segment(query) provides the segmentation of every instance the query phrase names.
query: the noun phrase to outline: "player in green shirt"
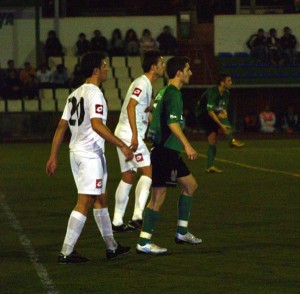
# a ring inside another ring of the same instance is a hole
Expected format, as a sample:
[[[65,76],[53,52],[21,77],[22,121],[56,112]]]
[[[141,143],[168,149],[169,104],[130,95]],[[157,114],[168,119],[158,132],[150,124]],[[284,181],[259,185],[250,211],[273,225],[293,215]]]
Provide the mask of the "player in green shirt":
[[[219,128],[227,136],[228,140],[229,146],[234,147],[241,147],[245,144],[234,139],[232,134],[231,127],[228,117],[227,111],[229,100],[229,91],[232,86],[232,78],[227,74],[222,73],[218,80],[218,85],[208,89],[202,94],[201,98],[198,102],[196,108],[196,116],[199,121],[201,126],[205,129],[207,136],[208,140],[207,161],[207,167],[206,171],[210,173],[220,173],[224,171],[214,166],[214,160],[216,156],[216,152],[217,136]]]
[[[195,179],[184,162],[181,156],[182,149],[186,152],[188,159],[193,160],[197,159],[197,152],[191,145],[182,131],[183,125],[183,106],[182,95],[180,90],[183,85],[188,83],[192,73],[190,69],[189,60],[187,57],[173,57],[167,61],[166,70],[169,77],[169,84],[166,88],[161,89],[155,99],[153,107],[152,120],[149,127],[149,133],[148,137],[152,140],[153,144],[151,151],[151,161],[153,169],[152,180],[152,193],[150,201],[147,207],[144,211],[144,219],[142,228],[136,249],[138,253],[151,254],[163,254],[167,252],[167,248],[161,248],[150,241],[157,222],[160,209],[166,197],[167,187],[176,187],[178,182],[182,188],[178,203],[178,213],[177,230],[175,236],[175,241],[178,245],[186,243],[196,245],[203,241],[188,232],[188,225],[192,202],[193,194],[198,185]]]

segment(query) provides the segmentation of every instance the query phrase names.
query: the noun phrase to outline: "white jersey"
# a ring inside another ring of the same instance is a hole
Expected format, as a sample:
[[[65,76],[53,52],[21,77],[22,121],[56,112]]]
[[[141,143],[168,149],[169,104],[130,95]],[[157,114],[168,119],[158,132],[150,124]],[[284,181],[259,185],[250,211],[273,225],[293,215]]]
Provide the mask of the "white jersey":
[[[69,95],[62,117],[63,119],[68,121],[71,133],[72,134],[69,146],[70,151],[80,152],[83,156],[92,157],[96,157],[99,152],[104,151],[105,140],[92,129],[91,122],[91,118],[101,118],[104,124],[106,124],[107,116],[107,105],[102,92],[96,85],[90,84],[84,84]]]
[[[120,115],[119,120],[115,133],[117,136],[130,138],[132,137],[132,133],[128,117],[127,106],[131,98],[135,99],[138,103],[135,108],[136,112],[136,123],[138,134],[140,138],[144,139],[146,131],[148,126],[149,112],[144,111],[150,106],[152,94],[152,86],[150,80],[145,76],[147,75],[143,75],[133,81],[128,90],[124,101],[122,107]]]

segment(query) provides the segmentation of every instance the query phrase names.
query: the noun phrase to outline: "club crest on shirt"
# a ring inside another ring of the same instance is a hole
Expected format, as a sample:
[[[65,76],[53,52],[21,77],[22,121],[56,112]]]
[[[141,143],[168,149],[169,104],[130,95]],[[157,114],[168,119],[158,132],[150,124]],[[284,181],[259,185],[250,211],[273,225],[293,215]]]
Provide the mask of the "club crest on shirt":
[[[135,154],[135,158],[137,162],[139,162],[143,161],[143,157],[141,153],[139,154]]]
[[[133,93],[136,97],[137,95],[137,97],[141,94],[142,90],[136,87],[135,89],[134,87]]]
[[[102,179],[96,179],[96,188],[98,189],[102,188]]]
[[[95,106],[95,112],[98,114],[103,114],[103,105],[97,104]]]

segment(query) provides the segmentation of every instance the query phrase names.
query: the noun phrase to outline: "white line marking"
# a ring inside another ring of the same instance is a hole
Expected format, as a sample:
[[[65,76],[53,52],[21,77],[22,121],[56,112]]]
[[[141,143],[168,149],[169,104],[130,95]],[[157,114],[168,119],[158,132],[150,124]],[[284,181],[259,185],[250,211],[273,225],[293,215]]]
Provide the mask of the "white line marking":
[[[13,213],[8,205],[5,200],[5,196],[0,192],[0,206],[3,210],[10,224],[15,230],[23,247],[35,269],[40,279],[45,290],[50,294],[54,294],[59,293],[49,276],[46,269],[43,264],[39,262],[39,258],[32,245],[30,241],[25,234],[19,222]]]
[[[217,158],[214,160],[230,164],[235,165],[246,168],[260,171],[267,172],[271,173],[282,174],[295,177],[300,177],[300,174],[288,172],[286,171],[277,170],[273,169],[263,168],[242,163],[232,161],[220,158]],[[204,158],[208,157],[204,154],[198,153],[198,156]]]

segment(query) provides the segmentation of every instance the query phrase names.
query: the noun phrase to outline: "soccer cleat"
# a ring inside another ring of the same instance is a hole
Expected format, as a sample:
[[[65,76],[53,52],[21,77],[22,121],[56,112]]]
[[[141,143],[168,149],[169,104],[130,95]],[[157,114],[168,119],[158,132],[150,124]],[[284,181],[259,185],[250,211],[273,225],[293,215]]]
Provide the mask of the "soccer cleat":
[[[152,243],[147,243],[146,245],[142,246],[138,244],[137,245],[136,250],[138,254],[150,254],[159,255],[166,254],[167,250],[167,248],[162,248]]]
[[[234,138],[231,142],[230,147],[235,147],[240,148],[244,146],[246,144],[235,139]]]
[[[91,260],[87,258],[82,256],[78,253],[75,251],[74,251],[69,255],[63,255],[61,252],[58,256],[58,263],[61,264],[74,264],[85,263]]]
[[[129,247],[124,246],[126,247],[124,247],[121,245],[119,243],[117,248],[113,250],[109,249],[106,250],[106,255],[107,259],[114,259],[120,256],[128,254],[131,250],[131,248]]]
[[[135,227],[131,226],[132,225],[127,225],[123,224],[119,226],[116,226],[112,224],[112,229],[114,233],[129,232],[135,231]]]
[[[131,220],[130,222],[129,220],[128,226],[133,227],[137,230],[141,230],[142,229],[143,221],[144,220]]]
[[[208,173],[223,173],[223,170],[220,169],[214,166],[212,166],[206,169],[207,174]]]
[[[192,245],[197,245],[203,242],[202,241],[202,240],[198,238],[195,237],[195,236],[188,232],[187,234],[183,235],[176,233],[175,238],[175,243],[178,244],[184,244],[184,243]]]

